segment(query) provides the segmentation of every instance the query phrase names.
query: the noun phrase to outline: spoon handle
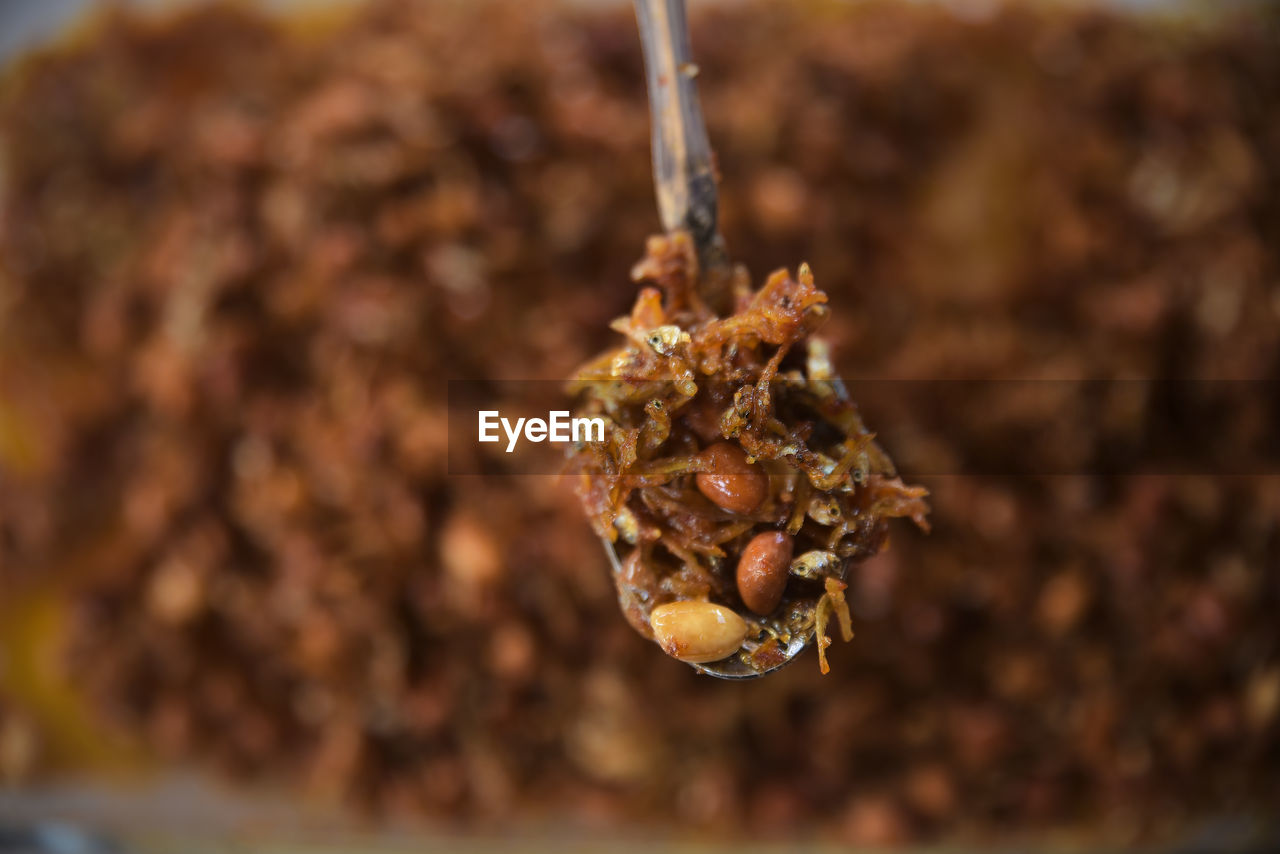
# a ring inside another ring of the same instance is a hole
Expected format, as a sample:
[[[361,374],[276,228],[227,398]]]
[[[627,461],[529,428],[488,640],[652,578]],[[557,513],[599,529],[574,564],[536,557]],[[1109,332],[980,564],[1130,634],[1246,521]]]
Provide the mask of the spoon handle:
[[[694,83],[697,70],[692,61],[684,0],[633,0],[642,42],[651,114],[653,170],[659,211],[663,226],[668,232],[683,229],[690,233],[700,258],[705,262],[716,257],[721,244],[717,228],[717,193],[712,154]]]

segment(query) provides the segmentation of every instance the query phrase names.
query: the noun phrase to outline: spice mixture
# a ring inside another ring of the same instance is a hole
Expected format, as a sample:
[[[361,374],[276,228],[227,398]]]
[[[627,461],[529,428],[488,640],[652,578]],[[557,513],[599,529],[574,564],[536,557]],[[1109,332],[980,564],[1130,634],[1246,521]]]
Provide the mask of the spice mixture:
[[[980,19],[917,4],[745,3],[699,9],[692,24],[704,107],[722,175],[721,224],[732,256],[757,274],[806,259],[827,294],[835,368],[906,479],[930,489],[932,535],[897,525],[890,548],[852,568],[845,593],[857,638],[830,649],[831,675],[801,663],[741,684],[709,679],[660,653],[620,618],[605,557],[569,486],[551,477],[446,476],[447,378],[566,378],[615,340],[607,325],[636,299],[626,272],[656,224],[639,44],[630,10],[528,4],[375,2],[333,29],[296,30],[218,5],[158,23],[114,11],[80,42],[26,63],[4,87],[0,299],[0,628],[9,659],[0,674],[6,779],[76,764],[75,739],[34,673],[58,669],[99,732],[124,733],[164,765],[190,762],[399,815],[490,827],[556,815],[562,826],[692,829],[757,839],[823,838],[863,843],[1021,835],[1066,827],[1091,838],[1158,837],[1209,815],[1274,815],[1280,768],[1280,479],[1271,474],[1141,471],[1131,459],[1156,427],[1175,450],[1233,445],[1241,435],[1280,435],[1280,407],[1244,380],[1280,380],[1280,56],[1274,12],[1204,25],[1015,6]],[[1036,396],[995,383],[922,409],[898,407],[892,382],[1036,379]],[[1230,435],[1210,435],[1177,413],[1205,386],[1241,414]],[[1173,379],[1169,394],[1092,400],[1077,379]]]

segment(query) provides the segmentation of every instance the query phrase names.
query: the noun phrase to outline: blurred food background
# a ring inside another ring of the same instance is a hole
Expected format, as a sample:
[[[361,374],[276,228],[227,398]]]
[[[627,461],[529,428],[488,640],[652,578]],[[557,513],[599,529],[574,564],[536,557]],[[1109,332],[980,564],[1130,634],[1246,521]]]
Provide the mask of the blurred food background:
[[[848,844],[1220,845],[1265,834],[1280,802],[1280,477],[1268,472],[1145,470],[1125,457],[1154,431],[1184,449],[1280,434],[1280,305],[1280,21],[1265,4],[1198,15],[1138,14],[1057,4],[692,3],[702,99],[722,174],[722,225],[731,252],[755,277],[809,260],[834,309],[829,333],[856,399],[860,380],[1042,380],[1042,393],[952,400],[941,414],[898,407],[882,385],[883,445],[934,492],[931,536],[900,526],[890,549],[851,579],[856,640],[833,649],[830,677],[806,659],[764,680],[737,685],[704,679],[636,636],[619,615],[603,556],[566,485],[550,477],[448,476],[445,401],[447,379],[559,379],[614,338],[606,326],[635,296],[627,271],[657,226],[638,40],[626,5],[377,1],[334,14],[280,20],[228,3],[159,16],[110,7],[72,38],[9,69],[0,99],[0,817],[11,823],[64,817],[66,789],[107,825],[118,792],[185,774],[228,782],[232,798],[270,797],[365,823],[446,832]],[[1223,435],[1176,416],[1194,383],[1208,383],[1237,416]],[[1173,380],[1169,394],[1088,400],[1080,380]]]

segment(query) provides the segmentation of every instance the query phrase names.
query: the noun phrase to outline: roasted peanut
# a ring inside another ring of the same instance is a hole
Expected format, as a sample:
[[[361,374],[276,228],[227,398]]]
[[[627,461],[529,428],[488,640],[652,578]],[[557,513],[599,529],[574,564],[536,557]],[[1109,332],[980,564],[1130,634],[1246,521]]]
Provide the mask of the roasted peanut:
[[[676,659],[691,663],[704,663],[721,660],[740,649],[749,628],[743,618],[729,608],[705,601],[685,600],[661,605],[653,609],[649,620],[656,639],[666,653]]]
[[[697,474],[695,480],[698,490],[716,505],[731,512],[745,514],[754,511],[766,499],[769,485],[767,475],[755,464],[748,462],[745,452],[737,445],[729,442],[719,442],[708,447],[702,454],[704,460],[710,464],[711,470]]]
[[[779,604],[786,586],[794,545],[793,537],[783,531],[766,531],[752,538],[742,552],[737,566],[736,579],[739,593],[745,605],[755,613],[762,615],[772,612]]]

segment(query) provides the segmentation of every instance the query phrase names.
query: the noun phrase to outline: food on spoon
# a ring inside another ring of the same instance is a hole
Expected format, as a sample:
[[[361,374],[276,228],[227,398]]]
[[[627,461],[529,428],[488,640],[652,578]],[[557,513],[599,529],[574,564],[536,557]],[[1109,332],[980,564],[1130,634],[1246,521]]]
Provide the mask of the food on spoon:
[[[644,285],[630,314],[612,325],[628,339],[626,345],[601,355],[580,369],[570,389],[582,395],[584,413],[606,418],[605,440],[579,444],[571,462],[584,506],[598,535],[615,544],[623,558],[615,578],[620,604],[631,625],[674,657],[698,664],[736,656],[757,673],[779,664],[791,638],[817,633],[820,667],[826,673],[827,621],[834,615],[848,641],[852,626],[842,592],[850,568],[885,547],[891,517],[908,517],[927,530],[925,489],[904,485],[831,370],[826,343],[813,335],[828,314],[827,299],[804,264],[794,278],[784,269],[771,274],[761,289],[752,291],[745,269],[716,270],[705,283],[687,233],[650,238],[646,256],[633,270],[633,278]],[[729,293],[733,312],[720,317],[700,295],[720,291]],[[709,641],[700,632],[713,624],[718,627]]]

